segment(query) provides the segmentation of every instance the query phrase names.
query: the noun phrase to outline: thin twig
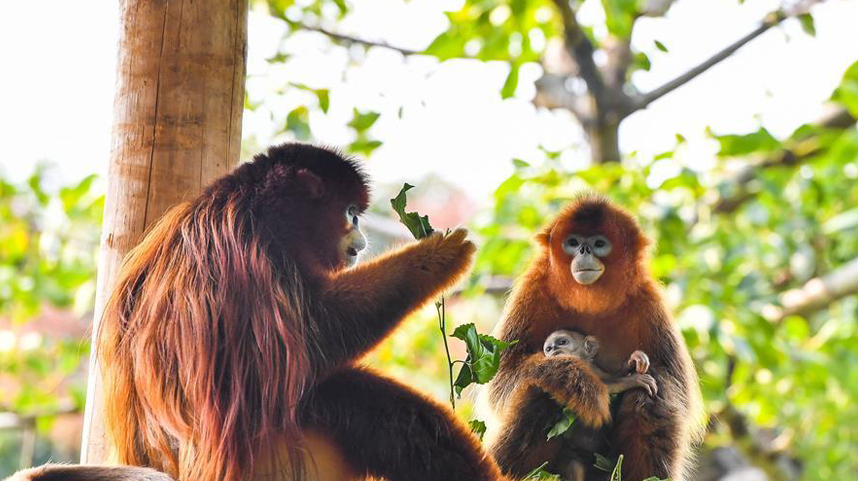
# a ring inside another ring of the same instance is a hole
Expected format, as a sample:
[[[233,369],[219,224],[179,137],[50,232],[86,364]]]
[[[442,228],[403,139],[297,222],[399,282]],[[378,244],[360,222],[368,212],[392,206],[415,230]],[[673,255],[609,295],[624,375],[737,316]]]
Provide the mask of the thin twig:
[[[324,34],[333,40],[348,45],[357,44],[372,47],[379,47],[395,51],[407,56],[422,54],[420,51],[395,46],[383,41],[378,41],[370,40],[350,35],[334,32],[323,27],[306,25],[301,23],[292,23],[293,27],[300,29]]]
[[[728,197],[720,198],[711,209],[716,213],[729,214],[735,211],[759,193],[748,189],[748,185],[755,180],[761,171],[776,167],[796,166],[809,159],[822,153],[826,149],[819,144],[818,138],[813,136],[794,140],[786,143],[786,148],[780,150],[759,162],[747,166],[739,172],[731,182],[736,193]],[[809,124],[817,128],[826,129],[845,130],[854,127],[858,120],[845,108],[839,107],[811,124]]]
[[[678,77],[651,91],[635,98],[631,109],[623,114],[627,116],[636,111],[645,108],[654,101],[680,87],[729,57],[739,49],[771,28],[779,24],[786,19],[807,13],[812,5],[825,0],[806,0],[788,11],[780,10],[769,13],[754,30]]]
[[[590,92],[598,105],[604,105],[605,85],[601,74],[593,58],[594,49],[593,45],[581,27],[568,0],[554,0],[563,21],[565,45],[568,52],[575,60],[581,77],[586,83]]]

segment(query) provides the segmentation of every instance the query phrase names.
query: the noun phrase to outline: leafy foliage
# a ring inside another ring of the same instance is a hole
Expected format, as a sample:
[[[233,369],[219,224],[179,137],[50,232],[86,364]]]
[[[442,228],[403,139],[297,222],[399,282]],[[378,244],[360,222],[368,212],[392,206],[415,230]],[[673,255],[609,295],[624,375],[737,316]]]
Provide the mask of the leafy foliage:
[[[468,423],[471,429],[478,437],[482,441],[484,436],[487,429],[485,422],[476,419],[472,420]]]
[[[490,381],[496,374],[499,368],[501,352],[518,342],[506,343],[488,335],[478,333],[476,327],[473,323],[467,323],[456,328],[451,336],[460,339],[465,342],[468,355],[462,366],[454,383],[456,393],[460,396],[463,389],[472,384],[484,384]]]
[[[398,215],[400,222],[404,224],[409,230],[415,239],[420,239],[428,236],[434,231],[429,222],[428,215],[421,216],[415,212],[406,212],[407,201],[406,192],[415,187],[406,182],[396,197],[390,200],[391,205],[394,211]]]
[[[565,407],[558,414],[558,420],[555,421],[553,425],[549,426],[547,437],[548,440],[567,433],[577,419],[575,413]]]
[[[533,470],[524,477],[524,479],[544,480],[551,481],[562,481],[559,475],[551,473],[546,470],[547,461]]]

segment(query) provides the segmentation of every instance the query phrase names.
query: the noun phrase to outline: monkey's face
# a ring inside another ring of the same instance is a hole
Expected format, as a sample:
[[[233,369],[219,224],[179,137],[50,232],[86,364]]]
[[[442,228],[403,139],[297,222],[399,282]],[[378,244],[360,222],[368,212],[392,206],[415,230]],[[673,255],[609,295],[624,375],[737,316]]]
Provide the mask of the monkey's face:
[[[562,247],[564,252],[571,257],[570,270],[575,281],[582,285],[589,285],[595,283],[605,271],[605,265],[601,260],[609,255],[612,249],[612,245],[609,239],[603,234],[587,235],[572,232],[565,237]]]
[[[357,264],[360,252],[367,247],[367,241],[361,230],[359,225],[361,213],[357,204],[350,204],[345,211],[345,230],[338,244],[338,251],[341,263],[346,267],[350,267]]]
[[[598,340],[593,336],[586,336],[578,332],[566,330],[558,330],[549,335],[544,344],[543,351],[546,357],[551,357],[561,355],[569,355],[577,357],[583,360],[592,360],[595,356],[598,350]]]

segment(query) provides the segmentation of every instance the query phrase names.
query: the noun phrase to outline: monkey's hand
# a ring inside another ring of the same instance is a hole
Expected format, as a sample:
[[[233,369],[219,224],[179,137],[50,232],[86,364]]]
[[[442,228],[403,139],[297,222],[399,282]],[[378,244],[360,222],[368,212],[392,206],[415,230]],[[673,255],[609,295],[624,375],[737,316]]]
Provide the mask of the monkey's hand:
[[[632,374],[631,376],[637,386],[645,389],[651,397],[655,397],[657,395],[658,391],[657,383],[653,377],[647,374]]]
[[[610,422],[611,418],[609,403],[608,388],[593,372],[586,362],[572,356],[563,356],[546,358],[540,353],[529,357],[523,367],[525,383],[536,387],[547,393],[557,402],[573,411],[582,422],[591,427],[596,428]]]
[[[434,280],[439,281],[446,287],[453,283],[467,270],[471,263],[477,247],[470,241],[466,239],[468,233],[466,229],[459,228],[446,235],[436,232],[418,242],[419,255],[414,258],[415,266],[419,272],[424,273]]]
[[[644,374],[648,372],[650,364],[649,357],[642,351],[636,350],[631,355],[627,363],[627,372],[632,372],[640,374]]]

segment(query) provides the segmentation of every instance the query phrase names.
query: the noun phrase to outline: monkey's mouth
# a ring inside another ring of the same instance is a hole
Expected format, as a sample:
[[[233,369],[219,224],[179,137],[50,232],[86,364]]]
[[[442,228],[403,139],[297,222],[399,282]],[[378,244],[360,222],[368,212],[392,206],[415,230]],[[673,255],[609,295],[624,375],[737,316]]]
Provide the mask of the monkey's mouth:
[[[600,278],[604,271],[604,269],[583,268],[583,269],[572,270],[572,274],[575,281],[582,285],[589,285],[594,283]]]
[[[358,250],[353,247],[347,247],[345,250],[345,255],[343,260],[347,268],[356,265],[358,262]]]

